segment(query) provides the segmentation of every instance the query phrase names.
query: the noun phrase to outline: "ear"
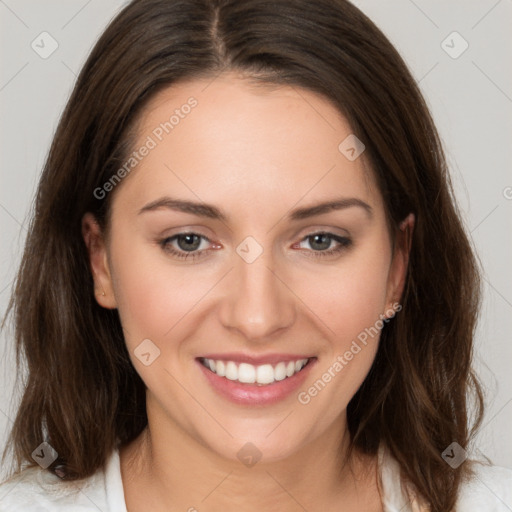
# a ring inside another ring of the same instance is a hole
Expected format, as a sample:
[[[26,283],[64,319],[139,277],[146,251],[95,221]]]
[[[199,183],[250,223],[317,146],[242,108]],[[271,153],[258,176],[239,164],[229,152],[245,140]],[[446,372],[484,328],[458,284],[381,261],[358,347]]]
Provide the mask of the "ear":
[[[109,309],[115,309],[117,305],[113,291],[112,280],[107,254],[107,250],[105,240],[101,229],[94,216],[90,213],[86,213],[82,219],[82,235],[88,251],[90,266],[94,282],[96,302],[103,307]]]
[[[388,308],[393,309],[393,303],[399,303],[401,299],[405,284],[412,240],[412,235],[415,223],[415,216],[411,212],[401,223],[395,241],[393,258],[388,276],[386,302]]]

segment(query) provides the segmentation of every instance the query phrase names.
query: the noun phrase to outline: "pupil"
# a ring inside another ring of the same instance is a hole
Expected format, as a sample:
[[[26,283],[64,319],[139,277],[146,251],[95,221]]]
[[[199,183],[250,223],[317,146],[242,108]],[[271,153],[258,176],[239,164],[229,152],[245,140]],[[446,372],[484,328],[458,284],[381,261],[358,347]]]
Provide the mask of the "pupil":
[[[198,236],[194,234],[185,234],[187,235],[182,235],[178,237],[178,244],[180,248],[181,249],[187,251],[192,251],[197,249],[200,244],[200,240]],[[185,244],[192,244],[190,245],[185,245],[181,243],[185,240]]]
[[[324,249],[328,249],[330,244],[330,238],[328,235],[324,234],[316,234],[318,235],[313,235],[313,241],[312,246],[315,250],[315,246],[316,244],[318,250]],[[317,242],[318,239],[323,239],[324,241]],[[319,248],[318,246],[319,244],[320,246]]]

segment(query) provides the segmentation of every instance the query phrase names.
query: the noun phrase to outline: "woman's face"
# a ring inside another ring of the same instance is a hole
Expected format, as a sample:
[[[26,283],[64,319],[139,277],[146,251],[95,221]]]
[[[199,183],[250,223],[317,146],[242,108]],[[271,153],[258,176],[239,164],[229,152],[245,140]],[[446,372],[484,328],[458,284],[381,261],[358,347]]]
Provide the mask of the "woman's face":
[[[136,153],[113,197],[110,235],[106,243],[89,244],[93,266],[100,305],[118,308],[132,362],[147,386],[147,406],[151,429],[177,430],[227,459],[260,453],[266,461],[287,457],[326,435],[338,436],[345,428],[345,408],[363,381],[375,357],[384,316],[391,316],[400,296],[407,261],[399,244],[393,255],[381,197],[370,171],[364,168],[359,146],[353,144],[350,126],[331,104],[317,94],[293,87],[256,88],[229,73],[212,80],[181,83],[156,95],[144,111],[139,127]],[[98,235],[97,227],[87,215],[83,225],[86,239]],[[336,203],[332,208],[318,205]]]

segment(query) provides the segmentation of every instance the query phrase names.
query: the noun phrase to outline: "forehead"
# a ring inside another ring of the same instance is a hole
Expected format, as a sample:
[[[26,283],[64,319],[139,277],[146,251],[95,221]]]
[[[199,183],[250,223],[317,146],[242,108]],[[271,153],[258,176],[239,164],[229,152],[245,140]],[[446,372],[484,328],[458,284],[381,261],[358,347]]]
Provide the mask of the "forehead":
[[[271,200],[294,204],[303,199],[328,199],[334,195],[356,195],[378,206],[380,198],[370,171],[363,157],[353,160],[347,158],[345,141],[353,136],[350,125],[333,104],[319,94],[293,86],[255,85],[232,74],[226,74],[213,78],[179,83],[162,90],[149,101],[139,117],[135,150],[146,146],[150,147],[126,181],[133,182],[129,187],[143,200],[154,199],[154,194],[177,191],[190,197],[191,193],[208,202],[224,202],[229,201],[263,206]]]

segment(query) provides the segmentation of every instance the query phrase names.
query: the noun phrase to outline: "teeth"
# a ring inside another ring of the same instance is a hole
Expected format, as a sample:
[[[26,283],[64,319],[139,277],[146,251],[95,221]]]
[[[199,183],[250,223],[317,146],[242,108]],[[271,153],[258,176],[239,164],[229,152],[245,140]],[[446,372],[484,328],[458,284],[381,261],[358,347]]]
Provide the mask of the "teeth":
[[[280,381],[285,379],[286,377],[286,367],[285,363],[281,362],[282,363],[278,363],[274,369],[274,376],[275,380]]]
[[[246,363],[237,363],[230,361],[214,360],[203,358],[201,361],[203,365],[219,376],[224,377],[230,380],[237,381],[242,383],[264,385],[272,384],[276,381],[281,381],[292,376],[300,371],[307,363],[309,359],[302,359],[297,361],[281,362],[274,366],[267,364],[256,366]]]
[[[225,363],[222,361],[214,361],[214,368],[209,368],[213,371],[223,378],[226,374]],[[205,360],[208,361],[210,360]]]
[[[231,361],[228,361],[226,365],[225,377],[230,380],[238,380],[238,369],[235,363]]]
[[[256,383],[256,369],[252,364],[241,363],[238,368],[238,380],[243,383]]]
[[[259,384],[269,384],[274,382],[274,371],[273,367],[269,364],[265,364],[257,367],[256,373],[257,377],[256,379]]]

